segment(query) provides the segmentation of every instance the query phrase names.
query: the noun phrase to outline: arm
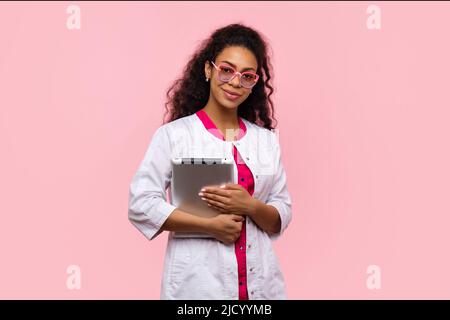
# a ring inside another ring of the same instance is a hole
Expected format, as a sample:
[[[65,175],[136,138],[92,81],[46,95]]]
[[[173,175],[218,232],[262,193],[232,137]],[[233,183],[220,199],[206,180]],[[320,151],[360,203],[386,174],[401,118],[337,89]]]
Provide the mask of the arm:
[[[274,174],[273,183],[266,203],[254,198],[251,199],[247,208],[246,213],[261,229],[267,232],[272,239],[276,239],[280,236],[290,223],[292,217],[291,210],[291,199],[287,187],[286,174],[281,159],[281,149],[276,135],[272,131],[272,144],[274,147],[274,168],[272,174]]]
[[[227,215],[221,214],[213,218],[203,218],[190,214],[179,209],[175,206],[167,202],[165,198],[165,191],[170,183],[171,175],[171,159],[170,140],[166,132],[160,127],[155,133],[142,161],[130,184],[129,194],[128,215],[129,220],[147,239],[152,240],[158,236],[162,231],[204,232],[210,234],[219,240],[227,244],[232,243],[238,238],[242,225],[243,218],[237,215]]]
[[[165,230],[179,232],[177,231],[186,232],[197,232],[208,233],[210,229],[210,219],[197,216],[188,213],[179,209],[175,209],[161,227],[161,231]]]
[[[265,231],[270,235],[274,235],[280,232],[281,228],[281,220],[278,211],[275,207],[271,205],[267,205],[261,201],[255,198],[253,198],[247,214],[261,229]]]
[[[241,215],[247,215],[263,230],[267,232],[272,239],[278,238],[287,227],[291,219],[291,199],[287,188],[286,175],[281,162],[281,151],[275,135],[273,133],[274,156],[274,167],[266,174],[272,174],[274,176],[268,198],[265,203],[251,196],[246,189],[238,184],[228,183],[221,186],[210,186],[203,188],[199,194],[208,205],[223,213],[229,213]]]
[[[176,207],[166,201],[165,191],[169,185],[171,177],[171,166],[170,159],[171,155],[170,140],[164,129],[160,127],[155,132],[145,154],[143,159],[140,164],[137,171],[134,175],[130,184],[129,191],[128,214],[128,219],[147,239],[152,240],[160,234],[160,229],[163,224]]]
[[[194,232],[198,232],[210,234],[220,241],[226,244],[234,243],[239,237],[242,227],[243,217],[238,215],[220,214],[211,218],[207,218],[193,215],[179,209],[175,209],[166,220],[162,226],[159,232],[164,230],[171,231]]]
[[[239,184],[227,183],[220,187],[214,186],[210,186],[203,188],[199,195],[208,205],[225,214],[247,215],[263,230],[270,234],[275,234],[279,232],[281,228],[281,221],[280,216],[275,206],[265,204],[261,201],[251,196],[247,190]]]

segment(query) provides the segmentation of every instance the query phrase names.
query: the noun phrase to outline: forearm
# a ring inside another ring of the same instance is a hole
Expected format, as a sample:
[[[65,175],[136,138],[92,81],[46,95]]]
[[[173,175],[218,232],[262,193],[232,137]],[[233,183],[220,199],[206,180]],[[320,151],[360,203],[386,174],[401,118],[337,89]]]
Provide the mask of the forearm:
[[[161,230],[173,231],[180,232],[198,232],[209,233],[209,218],[206,218],[190,214],[186,212],[179,209],[175,209],[169,216],[164,223],[161,228]]]
[[[252,198],[252,202],[249,206],[248,216],[263,230],[270,234],[275,234],[280,232],[281,226],[281,220],[278,211],[274,206],[268,205],[259,200],[255,198]]]

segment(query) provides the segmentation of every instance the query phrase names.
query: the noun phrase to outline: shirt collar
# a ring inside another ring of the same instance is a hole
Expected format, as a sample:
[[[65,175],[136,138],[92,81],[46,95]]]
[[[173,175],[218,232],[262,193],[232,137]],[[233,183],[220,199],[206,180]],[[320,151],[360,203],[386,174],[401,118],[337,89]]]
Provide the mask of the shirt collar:
[[[218,138],[225,141],[225,137],[223,135],[206,112],[202,109],[198,110],[196,114],[203,124],[204,126],[207,130],[209,132]],[[246,133],[247,128],[246,127],[245,123],[242,121],[241,117],[238,117],[239,126],[240,128],[237,140],[240,140]]]

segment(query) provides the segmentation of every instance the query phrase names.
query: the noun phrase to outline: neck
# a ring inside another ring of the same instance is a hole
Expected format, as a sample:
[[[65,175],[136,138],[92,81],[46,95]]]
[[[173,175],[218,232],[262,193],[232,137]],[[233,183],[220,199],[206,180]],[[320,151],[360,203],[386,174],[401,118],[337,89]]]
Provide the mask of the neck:
[[[238,120],[237,109],[228,109],[223,107],[219,107],[207,104],[203,109],[217,126],[221,126],[229,128],[235,128],[238,124]]]
[[[203,109],[221,132],[225,137],[226,130],[228,129],[239,130],[239,123],[238,119],[237,108],[231,109],[226,108],[210,101],[206,105]],[[234,138],[230,139],[233,140]]]

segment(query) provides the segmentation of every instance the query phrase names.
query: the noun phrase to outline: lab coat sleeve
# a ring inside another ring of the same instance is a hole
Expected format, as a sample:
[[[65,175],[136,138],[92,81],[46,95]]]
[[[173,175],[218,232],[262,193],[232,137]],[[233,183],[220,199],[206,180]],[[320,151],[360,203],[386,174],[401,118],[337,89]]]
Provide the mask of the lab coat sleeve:
[[[284,232],[290,223],[292,216],[292,210],[291,198],[288,189],[287,182],[286,173],[283,166],[281,156],[281,149],[276,135],[272,132],[273,136],[272,136],[274,148],[274,158],[275,164],[274,171],[275,175],[274,177],[272,186],[266,204],[272,206],[276,208],[279,214],[281,222],[281,228],[279,232],[270,236],[271,239],[274,240],[278,239]]]
[[[171,154],[169,137],[163,128],[159,127],[154,134],[142,161],[132,179],[129,190],[128,215],[129,220],[147,239],[152,240],[162,232],[161,227],[172,212],[176,207],[165,200],[166,190],[170,184],[171,174]]]

